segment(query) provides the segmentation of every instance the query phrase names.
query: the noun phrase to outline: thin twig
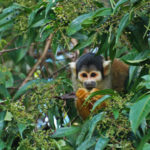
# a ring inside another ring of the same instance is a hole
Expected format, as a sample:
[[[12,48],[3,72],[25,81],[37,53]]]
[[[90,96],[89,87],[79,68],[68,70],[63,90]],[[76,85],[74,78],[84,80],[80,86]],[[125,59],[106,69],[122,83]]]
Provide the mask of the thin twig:
[[[0,56],[5,53],[8,52],[14,51],[18,50],[22,48],[26,48],[28,46],[23,46],[19,47],[10,49],[4,49],[1,51],[0,52]]]
[[[61,71],[67,68],[68,66],[69,68],[69,64],[68,64],[64,66],[53,73],[49,78],[51,78],[56,74]]]
[[[44,50],[41,56],[38,60],[36,64],[34,65],[26,78],[22,83],[20,87],[20,88],[28,82],[33,74],[36,70],[36,69],[44,59],[47,53],[52,41],[53,34],[50,34],[50,35],[47,40],[45,46]]]

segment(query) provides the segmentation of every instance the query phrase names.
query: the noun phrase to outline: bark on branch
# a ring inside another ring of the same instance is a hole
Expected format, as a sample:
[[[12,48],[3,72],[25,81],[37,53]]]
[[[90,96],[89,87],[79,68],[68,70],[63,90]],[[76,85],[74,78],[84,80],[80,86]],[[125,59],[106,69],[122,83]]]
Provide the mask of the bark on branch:
[[[8,52],[14,51],[18,50],[22,48],[26,48],[28,46],[21,46],[23,47],[19,47],[10,49],[5,49],[1,51],[0,52],[0,56],[5,53]]]
[[[52,40],[53,34],[50,34],[50,35],[47,40],[45,46],[44,50],[41,56],[31,70],[26,78],[22,83],[20,87],[20,88],[28,82],[33,74],[36,70],[36,69],[45,58],[46,55],[51,44]]]

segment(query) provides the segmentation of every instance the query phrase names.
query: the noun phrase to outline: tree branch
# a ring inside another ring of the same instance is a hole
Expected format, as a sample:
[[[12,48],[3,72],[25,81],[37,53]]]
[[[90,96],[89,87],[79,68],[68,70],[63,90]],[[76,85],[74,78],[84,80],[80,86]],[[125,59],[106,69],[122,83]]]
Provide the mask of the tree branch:
[[[0,56],[5,53],[8,52],[14,51],[18,50],[22,48],[26,48],[28,46],[23,46],[19,47],[10,49],[4,49],[1,51],[0,52]]]
[[[28,82],[35,71],[36,69],[44,59],[48,51],[50,45],[51,45],[53,34],[50,34],[50,35],[47,40],[45,46],[44,50],[41,56],[31,70],[26,78],[22,83],[20,87],[20,88]]]

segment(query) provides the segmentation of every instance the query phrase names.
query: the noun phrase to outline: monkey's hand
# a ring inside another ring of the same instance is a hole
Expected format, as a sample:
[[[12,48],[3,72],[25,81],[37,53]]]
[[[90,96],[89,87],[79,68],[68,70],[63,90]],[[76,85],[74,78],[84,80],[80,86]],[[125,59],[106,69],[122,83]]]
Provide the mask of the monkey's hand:
[[[84,88],[79,88],[76,93],[77,100],[78,99],[82,99],[80,100],[84,101],[90,93]]]
[[[103,95],[95,95],[95,96],[91,98],[91,103],[89,104],[91,104],[90,106],[91,110],[93,106],[96,101],[103,97]],[[106,102],[102,102],[101,104],[97,106],[96,110],[101,110],[99,109],[103,108],[107,106]],[[91,90],[90,93],[90,94],[94,92],[98,91],[100,90],[95,88]]]
[[[100,90],[95,88],[93,89],[89,92],[84,88],[79,88],[76,93],[76,98],[77,96],[76,103],[76,107],[79,114],[82,118],[82,119],[86,119],[90,114],[91,113],[91,109],[93,108],[94,103],[102,97],[104,96],[102,95],[97,95],[91,98],[91,100],[90,100],[86,103],[84,104],[86,105],[83,105],[85,100],[90,94],[94,92],[98,91]],[[97,111],[106,106],[106,102],[101,103],[98,107],[97,105],[97,108],[94,110]]]
[[[84,106],[83,104],[85,100],[90,93],[91,92],[89,92],[84,88],[79,88],[76,93],[76,98],[77,96],[75,103],[77,110],[79,114],[82,118],[82,119],[86,119],[90,114],[89,104],[87,102]]]

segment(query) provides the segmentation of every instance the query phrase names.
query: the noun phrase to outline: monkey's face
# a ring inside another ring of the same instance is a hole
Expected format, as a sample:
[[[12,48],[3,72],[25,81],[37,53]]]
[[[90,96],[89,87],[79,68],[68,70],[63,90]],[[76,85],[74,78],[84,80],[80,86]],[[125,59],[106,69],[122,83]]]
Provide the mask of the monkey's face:
[[[83,86],[85,88],[88,90],[92,90],[93,88],[97,88],[98,83],[102,80],[102,76],[100,71],[99,71],[93,66],[91,66],[87,68],[85,67],[84,67],[79,71],[78,75],[78,79],[79,81]]]
[[[92,90],[90,89],[96,88],[102,90],[100,89],[105,89],[105,87],[110,87],[108,82],[110,82],[109,80],[107,83],[107,78],[110,74],[111,65],[111,61],[107,60],[109,61],[103,60],[105,59],[101,56],[98,56],[93,53],[89,53],[82,55],[76,62],[72,62],[69,64],[72,72],[72,80],[74,87],[75,90],[82,87],[86,88],[88,90]]]

